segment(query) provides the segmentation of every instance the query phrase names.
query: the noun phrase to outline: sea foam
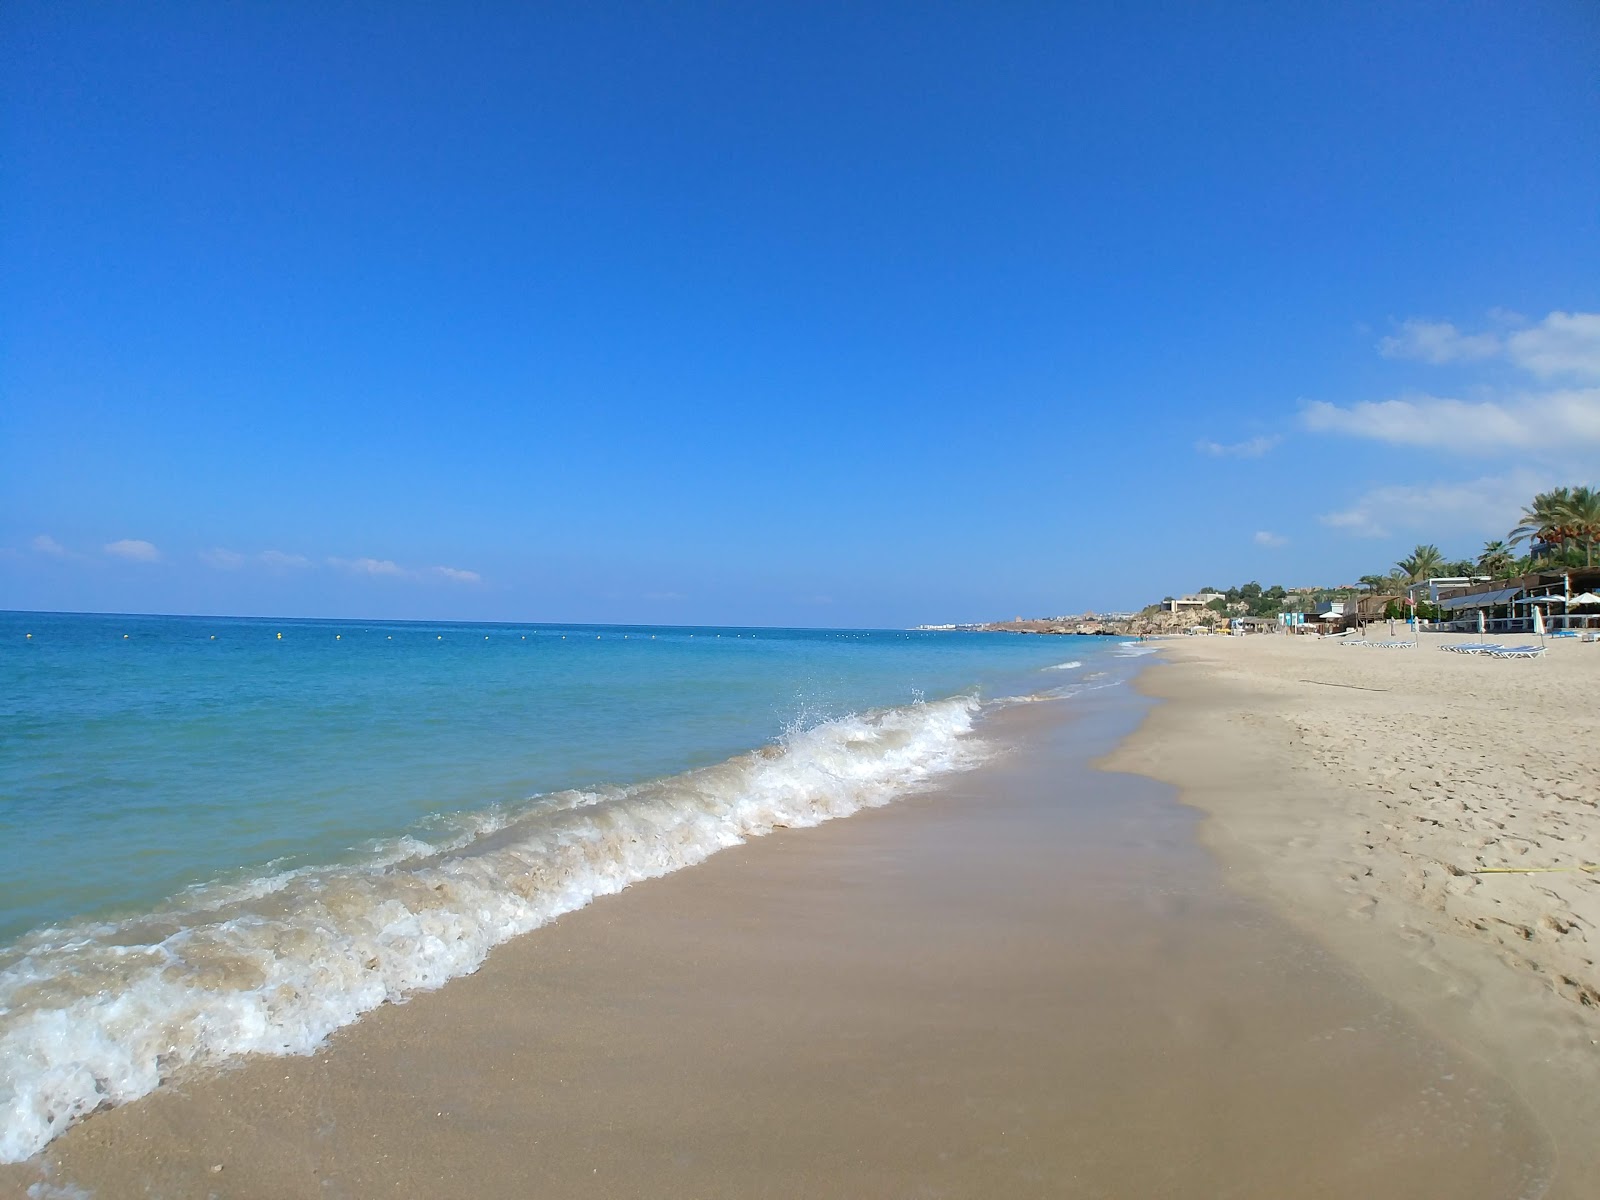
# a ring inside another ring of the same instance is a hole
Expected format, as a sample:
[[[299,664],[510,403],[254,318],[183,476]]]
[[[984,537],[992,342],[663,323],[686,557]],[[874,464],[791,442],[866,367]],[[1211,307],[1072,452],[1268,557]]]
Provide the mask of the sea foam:
[[[27,1159],[88,1111],[140,1097],[183,1069],[249,1054],[305,1054],[366,1011],[476,970],[492,947],[638,881],[670,873],[781,826],[808,826],[893,801],[941,774],[981,762],[985,749],[971,734],[978,701],[959,697],[847,717],[790,732],[781,742],[710,767],[634,786],[548,794],[513,812],[497,810],[462,821],[445,837],[394,839],[357,861],[193,889],[154,913],[118,922],[82,923],[35,932],[0,954],[0,1162]]]
[[[1111,652],[1120,657],[1140,657],[1151,654],[1158,653],[1162,648],[1158,643],[1127,641],[1117,643]]]

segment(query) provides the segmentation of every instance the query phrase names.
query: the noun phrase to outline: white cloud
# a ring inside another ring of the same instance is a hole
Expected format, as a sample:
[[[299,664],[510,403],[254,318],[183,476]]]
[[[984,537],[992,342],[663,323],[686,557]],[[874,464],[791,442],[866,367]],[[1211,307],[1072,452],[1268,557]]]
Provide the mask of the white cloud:
[[[274,569],[306,569],[312,566],[311,560],[303,555],[283,552],[276,550],[266,550],[257,555],[258,561],[264,566]]]
[[[1257,545],[1269,548],[1278,548],[1288,544],[1290,538],[1268,531],[1257,531],[1253,536],[1253,541]]]
[[[1281,441],[1281,437],[1262,435],[1238,443],[1226,444],[1204,439],[1196,442],[1196,451],[1215,457],[1258,458],[1266,454]]]
[[[1535,325],[1503,334],[1496,332],[1464,333],[1451,323],[1411,319],[1402,323],[1397,334],[1381,339],[1378,350],[1386,357],[1414,359],[1437,365],[1502,357],[1510,363],[1541,378],[1563,375],[1600,379],[1600,313],[1553,311]],[[1521,318],[1499,309],[1491,312],[1491,320],[1501,324],[1521,324]]]
[[[1451,323],[1411,319],[1401,323],[1399,334],[1383,338],[1378,345],[1384,357],[1416,359],[1435,364],[1484,359],[1498,354],[1502,348],[1501,339],[1494,333],[1463,334]]]
[[[1514,363],[1541,377],[1564,374],[1600,379],[1600,313],[1578,313],[1552,312],[1539,325],[1510,335],[1506,341],[1507,353]]]
[[[157,547],[148,541],[137,539],[121,539],[104,545],[105,554],[135,562],[151,563],[160,561],[161,555]]]
[[[1434,541],[1453,535],[1481,535],[1501,537],[1516,524],[1523,507],[1534,494],[1558,484],[1557,474],[1522,469],[1509,474],[1459,482],[1441,482],[1417,485],[1384,485],[1369,489],[1347,508],[1322,515],[1319,520],[1326,526],[1360,537],[1385,537],[1403,529],[1427,532]]]
[[[40,534],[32,539],[30,545],[35,552],[58,558],[64,558],[75,557],[72,552],[52,537],[46,534]]]
[[[245,555],[221,547],[199,552],[199,557],[203,563],[215,569],[222,570],[235,570],[241,567],[245,561]]]
[[[1600,445],[1600,387],[1518,395],[1501,400],[1469,401],[1423,394],[1379,402],[1361,402],[1344,408],[1321,400],[1307,403],[1300,414],[1303,426],[1312,432],[1341,434],[1393,444],[1426,447],[1472,454],[1491,454],[1548,448],[1566,450],[1585,445]]]
[[[1408,320],[1378,345],[1382,355],[1439,364],[1493,364],[1498,370],[1484,372],[1468,391],[1469,399],[1412,392],[1390,399],[1339,404],[1313,400],[1302,405],[1299,425],[1309,431],[1455,455],[1506,458],[1520,466],[1512,472],[1468,481],[1372,487],[1349,504],[1320,516],[1323,525],[1359,536],[1381,537],[1402,529],[1419,531],[1434,539],[1455,533],[1504,536],[1534,493],[1586,474],[1600,446],[1600,388],[1587,381],[1600,379],[1600,313],[1553,312],[1531,322],[1509,311],[1492,310],[1487,332],[1464,332],[1448,322]],[[1532,377],[1520,385],[1506,383],[1508,367]]]
[[[368,557],[364,557],[351,560],[334,557],[330,557],[327,561],[331,566],[348,571],[353,574],[372,576],[403,577],[410,574],[391,560],[379,560]]]
[[[325,561],[331,566],[358,576],[409,579],[413,580],[435,578],[468,585],[482,583],[482,577],[478,572],[461,568],[445,566],[411,569],[404,567],[391,560],[382,560],[369,557],[350,559],[331,557]],[[297,555],[283,555],[280,562],[286,566],[307,566],[310,562]]]

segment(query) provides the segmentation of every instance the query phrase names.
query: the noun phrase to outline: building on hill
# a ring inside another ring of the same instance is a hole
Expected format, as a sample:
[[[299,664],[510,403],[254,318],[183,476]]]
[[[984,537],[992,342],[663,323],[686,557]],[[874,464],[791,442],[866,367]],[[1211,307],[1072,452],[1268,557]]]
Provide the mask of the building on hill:
[[[1175,613],[1205,609],[1213,601],[1226,599],[1222,593],[1212,592],[1201,592],[1163,601],[1163,607],[1170,613]]]

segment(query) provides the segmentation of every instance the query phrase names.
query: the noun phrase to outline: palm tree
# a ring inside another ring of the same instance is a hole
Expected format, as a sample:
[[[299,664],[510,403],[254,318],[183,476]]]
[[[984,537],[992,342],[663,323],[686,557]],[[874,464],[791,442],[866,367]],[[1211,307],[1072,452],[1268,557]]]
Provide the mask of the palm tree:
[[[1363,575],[1358,582],[1367,589],[1369,595],[1375,595],[1389,583],[1388,576],[1377,575]]]
[[[1600,489],[1584,486],[1571,488],[1566,506],[1564,528],[1570,531],[1570,540],[1576,540],[1584,547],[1586,566],[1593,566],[1596,547],[1600,540]]]
[[[1495,578],[1506,578],[1513,568],[1514,560],[1505,541],[1495,540],[1486,543],[1477,560],[1478,569]]]
[[[1396,564],[1397,569],[1404,573],[1408,583],[1414,584],[1436,574],[1444,561],[1442,553],[1436,545],[1416,545],[1411,555]]]
[[[1537,545],[1545,546],[1545,554],[1569,540],[1567,525],[1572,497],[1572,488],[1560,487],[1547,492],[1537,494],[1525,508],[1518,526],[1511,530],[1507,540],[1511,546],[1517,546],[1530,539],[1537,544],[1532,557],[1539,557]]]

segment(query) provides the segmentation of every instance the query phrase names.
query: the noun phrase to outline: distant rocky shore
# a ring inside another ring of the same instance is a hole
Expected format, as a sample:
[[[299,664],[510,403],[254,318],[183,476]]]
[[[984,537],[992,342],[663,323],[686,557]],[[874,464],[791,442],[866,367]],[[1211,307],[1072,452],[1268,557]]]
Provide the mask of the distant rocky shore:
[[[1018,618],[1010,621],[960,625],[924,626],[919,628],[931,629],[1089,636],[1132,636],[1181,632],[1195,624],[1195,615],[1191,612],[1172,613],[1164,610],[1148,610],[1131,616],[1109,616],[1101,614],[1085,614],[1081,616],[1029,619]]]

